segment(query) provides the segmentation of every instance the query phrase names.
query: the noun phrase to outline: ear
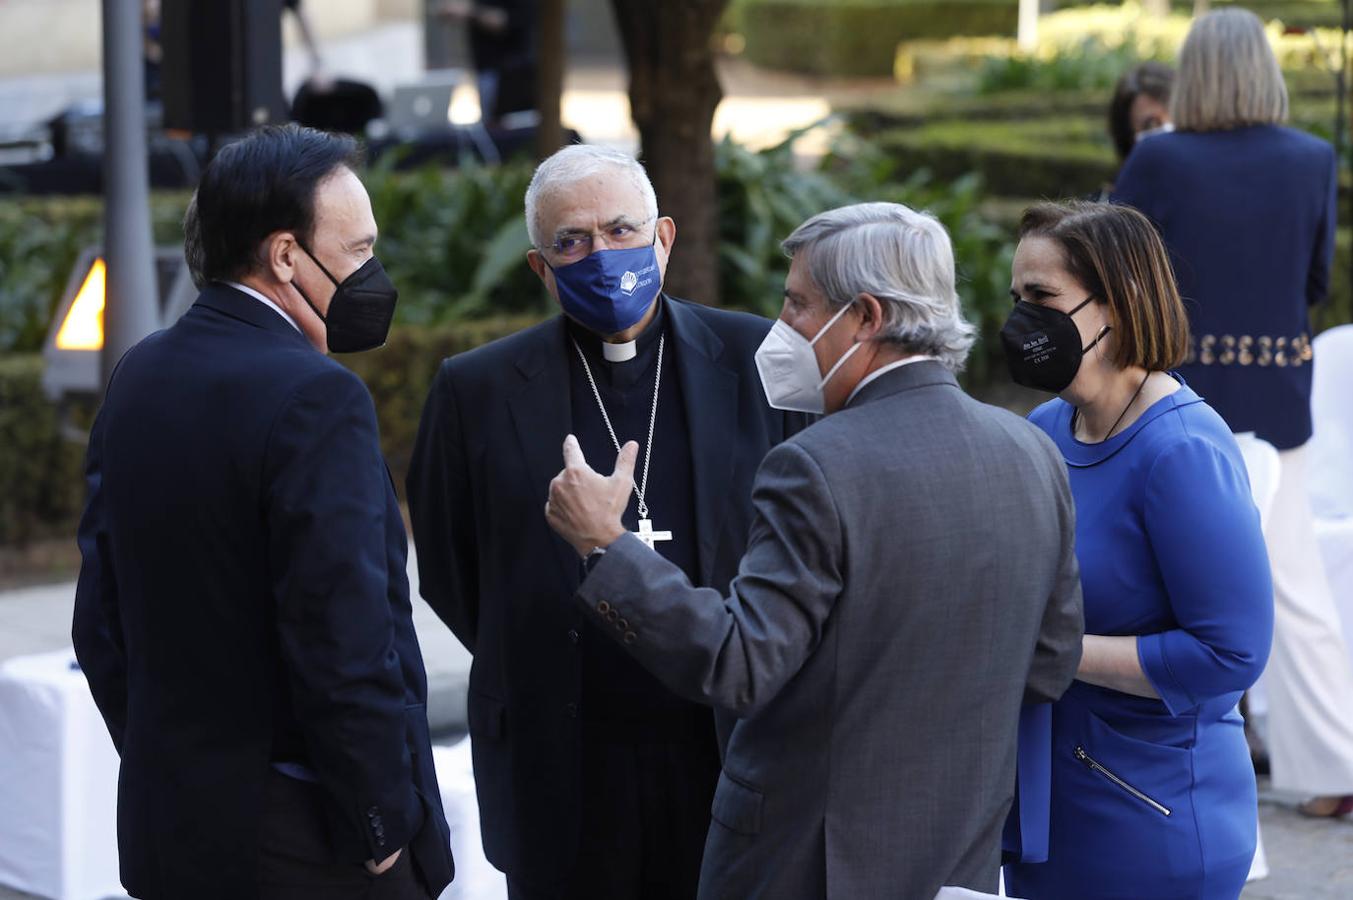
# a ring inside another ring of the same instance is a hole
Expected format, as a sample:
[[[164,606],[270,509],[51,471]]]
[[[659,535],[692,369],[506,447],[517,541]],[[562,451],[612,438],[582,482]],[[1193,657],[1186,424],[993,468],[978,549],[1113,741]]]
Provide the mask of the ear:
[[[271,276],[280,283],[290,283],[294,279],[301,251],[293,232],[280,231],[272,234],[265,241],[265,259]]]
[[[859,312],[861,318],[856,333],[856,341],[861,342],[866,342],[876,337],[881,331],[884,324],[883,305],[875,296],[869,293],[860,293],[856,299],[855,307]]]
[[[656,222],[656,240],[663,248],[665,253],[669,256],[674,245],[676,233],[676,226],[674,220],[668,216],[660,216]]]
[[[547,274],[548,268],[542,255],[538,250],[534,249],[527,250],[526,259],[528,266],[548,288],[549,283],[547,279]]]

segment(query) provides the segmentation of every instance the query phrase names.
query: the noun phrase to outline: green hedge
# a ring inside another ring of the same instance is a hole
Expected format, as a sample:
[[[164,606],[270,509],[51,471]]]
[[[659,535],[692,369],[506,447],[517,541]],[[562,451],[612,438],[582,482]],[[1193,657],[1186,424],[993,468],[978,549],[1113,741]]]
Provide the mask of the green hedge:
[[[1212,9],[1219,9],[1232,6],[1248,9],[1266,20],[1277,19],[1289,26],[1338,28],[1342,21],[1341,4],[1336,0],[1213,0]],[[1173,6],[1180,11],[1192,12],[1194,0],[1173,0]]]
[[[83,500],[82,447],[62,438],[57,410],[48,400],[41,388],[43,365],[41,354],[13,354],[0,359],[0,544],[23,543],[35,539],[65,535],[73,536]]]
[[[891,76],[898,44],[905,40],[972,35],[1015,34],[1018,17],[1018,0],[742,0],[738,17],[744,32],[746,57],[753,63],[768,68],[832,76]]]
[[[968,172],[979,172],[988,192],[999,196],[1060,198],[1090,194],[1112,181],[1118,166],[1099,120],[1074,117],[1001,121],[941,120],[917,127],[888,130],[877,135],[878,143],[906,169],[930,169],[939,180],[955,179]]]
[[[513,333],[540,322],[543,316],[520,316],[429,328],[409,326],[393,329],[386,346],[379,351],[335,357],[361,376],[372,393],[381,432],[382,448],[401,496],[420,417],[433,378],[444,359]]]
[[[84,445],[62,436],[58,412],[40,388],[44,361],[39,353],[11,354],[0,360],[0,545],[24,544],[37,539],[74,536],[84,499],[83,469]],[[364,379],[373,395],[382,437],[382,447],[401,495],[422,407],[435,372],[444,358],[533,325],[538,316],[487,320],[463,325],[431,328],[407,326],[393,330],[386,348],[366,354],[336,357]],[[73,417],[76,428],[89,426],[89,411],[78,409]]]

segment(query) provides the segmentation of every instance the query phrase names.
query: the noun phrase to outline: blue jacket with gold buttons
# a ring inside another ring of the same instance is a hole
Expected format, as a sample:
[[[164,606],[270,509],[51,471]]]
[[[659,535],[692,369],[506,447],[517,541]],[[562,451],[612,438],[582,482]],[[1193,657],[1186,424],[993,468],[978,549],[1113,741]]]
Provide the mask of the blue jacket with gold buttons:
[[[1113,194],[1113,201],[1135,206],[1154,221],[1168,247],[1193,332],[1189,360],[1178,370],[1236,432],[1252,431],[1282,450],[1302,446],[1312,434],[1310,404],[1312,361],[1308,307],[1325,299],[1328,292],[1334,248],[1337,195],[1333,149],[1327,142],[1293,129],[1267,124],[1222,131],[1161,133],[1143,140],[1130,154]]]

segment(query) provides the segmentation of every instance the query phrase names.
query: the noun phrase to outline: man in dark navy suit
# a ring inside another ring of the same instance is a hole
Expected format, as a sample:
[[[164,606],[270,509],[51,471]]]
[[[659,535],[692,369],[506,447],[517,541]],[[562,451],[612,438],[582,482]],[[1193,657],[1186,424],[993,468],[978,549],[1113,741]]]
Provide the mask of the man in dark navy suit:
[[[410,471],[408,490],[423,595],[473,654],[468,709],[484,845],[489,860],[506,873],[513,900],[578,897],[590,900],[689,900],[694,897],[720,763],[711,710],[670,692],[568,601],[584,574],[576,552],[549,530],[541,516],[564,436],[575,432],[584,448],[605,459],[627,440],[639,442],[639,464],[624,524],[698,584],[726,589],[735,574],[751,523],[751,484],[763,456],[802,422],[768,407],[753,360],[772,323],[754,316],[712,309],[664,295],[661,287],[677,225],[659,213],[654,191],[642,167],[631,156],[580,144],[565,148],[540,165],[526,194],[526,219],[534,247],[527,259],[565,315],[445,362],[431,387]],[[623,640],[627,622],[607,623]]]
[[[291,126],[265,129],[223,150],[206,170],[185,221],[185,254],[202,295],[177,324],[142,341],[121,359],[91,434],[87,462],[89,498],[78,536],[83,556],[73,629],[77,655],[121,757],[118,822],[122,882],[142,900],[273,898],[425,898],[437,896],[453,875],[448,828],[440,805],[426,718],[426,677],[411,619],[403,522],[380,451],[372,399],[359,379],[324,353],[371,349],[384,343],[397,294],[372,253],[377,233],[367,195],[356,175],[353,141]]]

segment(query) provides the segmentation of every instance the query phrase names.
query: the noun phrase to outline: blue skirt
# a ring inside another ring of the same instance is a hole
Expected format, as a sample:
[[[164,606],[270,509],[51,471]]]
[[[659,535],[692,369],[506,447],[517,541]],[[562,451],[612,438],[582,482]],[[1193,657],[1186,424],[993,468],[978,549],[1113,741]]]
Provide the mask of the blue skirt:
[[[1234,900],[1243,889],[1255,848],[1257,825],[1257,792],[1241,718],[1234,708],[1239,695],[1217,698],[1188,716],[1170,716],[1162,703],[1076,682],[1053,708],[1051,787],[1047,862],[1006,866],[1006,885],[1010,896],[1038,900]]]

